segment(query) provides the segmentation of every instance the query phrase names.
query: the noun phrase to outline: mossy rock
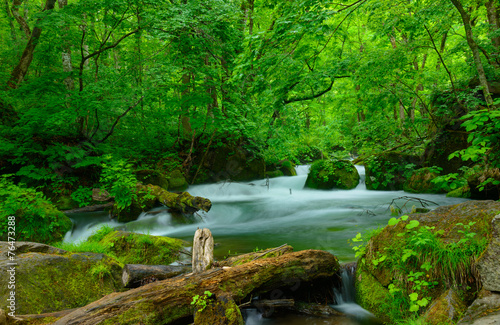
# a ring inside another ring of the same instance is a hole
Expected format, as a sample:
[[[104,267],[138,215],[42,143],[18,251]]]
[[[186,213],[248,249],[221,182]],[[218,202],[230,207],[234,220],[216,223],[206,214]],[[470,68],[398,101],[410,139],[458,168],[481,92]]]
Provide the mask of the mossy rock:
[[[275,170],[273,171],[266,171],[266,176],[270,178],[273,178],[280,177],[284,176],[283,172],[280,170]]]
[[[80,307],[97,300],[110,293],[122,290],[121,279],[122,268],[115,260],[103,254],[87,253],[71,253],[46,245],[35,243],[17,242],[15,245],[24,249],[17,251],[15,271],[16,291],[16,314],[34,314],[51,312]],[[7,256],[8,243],[0,243],[0,273],[8,274],[7,270],[10,268]],[[8,285],[9,277],[3,275],[0,279],[0,308],[4,308],[9,294]]]
[[[454,289],[449,289],[436,299],[432,304],[427,310],[423,317],[429,325],[453,325],[465,311],[467,307],[464,302]]]
[[[390,284],[395,283],[399,286],[404,286],[403,282],[410,272],[423,272],[422,264],[426,261],[432,265],[431,269],[424,271],[427,282],[434,282],[438,284],[426,293],[432,303],[447,291],[452,283],[460,288],[460,300],[459,305],[467,305],[480,287],[477,271],[469,264],[473,256],[481,256],[492,237],[492,220],[500,211],[500,202],[490,201],[468,201],[460,204],[440,207],[427,213],[415,213],[410,215],[407,221],[400,221],[391,226],[387,226],[375,234],[364,247],[365,252],[358,266],[359,271],[370,275],[365,277],[369,282],[356,284],[368,288],[381,286],[388,289]],[[389,301],[379,303],[369,310],[379,315],[378,311],[383,310],[388,315],[394,315],[399,313],[399,317],[406,315],[402,306],[406,303],[409,309],[408,293],[399,297],[397,308]],[[460,240],[465,239],[464,233],[475,234],[460,251],[467,249],[472,251],[463,254],[459,261],[456,252],[445,256],[441,247],[452,244],[459,245]],[[407,246],[407,240],[412,239],[425,239],[418,245],[426,245],[423,253],[418,253],[414,256],[408,255],[403,267],[400,261],[407,251],[408,247],[416,253],[418,249],[413,246]],[[358,297],[360,301],[372,301],[370,289],[362,291],[358,290]],[[435,234],[433,241],[426,236],[419,237],[426,226],[433,227],[429,231]],[[407,228],[410,222],[419,221],[418,228]],[[362,307],[368,308],[374,304],[365,303]],[[449,266],[454,262],[459,263],[455,268]],[[466,230],[463,225],[470,225],[470,229]],[[411,290],[411,281],[407,279],[409,285]],[[445,259],[449,255],[452,260]],[[362,277],[357,280],[365,281]]]
[[[169,188],[169,183],[167,179],[164,174],[159,171],[146,169],[147,170],[141,170],[135,171],[135,173],[137,180],[143,184],[149,184],[156,185],[160,187],[168,190]]]
[[[221,145],[213,150],[208,152],[202,166],[201,174],[205,177],[197,176],[196,182],[216,182],[225,180],[242,181],[247,181],[265,178],[265,173],[266,169],[265,162],[262,156],[255,151],[250,150],[245,146],[245,142],[238,144],[221,143]]]
[[[446,196],[449,197],[466,198],[470,198],[471,196],[471,194],[470,189],[468,185],[461,187],[447,193]]]
[[[391,191],[402,190],[405,179],[404,175],[409,165],[419,168],[420,164],[420,159],[418,156],[396,152],[388,152],[369,157],[364,159],[366,172],[366,188],[369,190],[376,190]]]
[[[436,173],[432,168],[424,167],[413,171],[406,181],[404,183],[403,187],[405,192],[416,193],[444,193],[432,180],[439,176],[439,173]]]
[[[358,266],[356,273],[356,279],[355,283],[357,303],[364,308],[370,311],[383,321],[389,321],[388,315],[386,313],[386,306],[389,300],[392,299],[388,289],[380,284],[375,277],[373,277],[370,273],[365,271],[362,266]]]
[[[189,185],[183,173],[178,169],[176,169],[168,174],[168,189],[171,191],[181,192],[186,190],[187,189]]]
[[[458,173],[461,167],[470,165],[470,162],[465,162],[458,157],[448,159],[451,154],[466,148],[470,145],[467,140],[468,134],[465,129],[461,127],[461,121],[453,121],[444,127],[428,144],[423,155],[423,167],[429,167],[436,166],[442,168],[443,175],[454,173]]]
[[[122,231],[113,231],[98,241],[101,245],[107,246],[109,250],[121,263],[126,264],[165,265],[170,264],[178,259],[180,251],[185,244],[182,240],[166,237],[146,235]],[[87,240],[94,241],[99,238],[91,237]]]
[[[312,164],[304,187],[316,189],[331,189],[335,188],[344,189],[354,189],[359,183],[360,177],[358,171],[350,161],[342,160],[318,160]]]
[[[282,172],[284,176],[296,176],[297,174],[294,165],[289,159],[281,161],[278,165],[278,169]]]

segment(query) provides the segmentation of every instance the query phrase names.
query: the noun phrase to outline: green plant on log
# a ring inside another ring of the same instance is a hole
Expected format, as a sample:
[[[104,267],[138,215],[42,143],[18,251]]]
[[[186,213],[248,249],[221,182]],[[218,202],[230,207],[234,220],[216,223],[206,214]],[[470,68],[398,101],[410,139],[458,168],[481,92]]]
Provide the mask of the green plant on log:
[[[198,312],[202,312],[207,306],[208,305],[208,301],[211,297],[213,295],[210,291],[206,290],[208,291],[204,291],[204,294],[200,296],[201,295],[196,295],[194,296],[192,301],[191,304],[192,305],[196,306]]]

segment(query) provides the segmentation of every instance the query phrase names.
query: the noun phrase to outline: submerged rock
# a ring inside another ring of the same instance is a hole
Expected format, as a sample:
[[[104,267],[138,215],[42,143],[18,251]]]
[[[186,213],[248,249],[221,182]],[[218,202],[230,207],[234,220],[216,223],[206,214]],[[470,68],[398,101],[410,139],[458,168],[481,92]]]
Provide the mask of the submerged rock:
[[[350,161],[333,159],[329,160],[318,160],[312,164],[304,187],[316,189],[331,189],[335,188],[344,189],[354,189],[359,183],[360,177],[358,171]]]
[[[33,314],[44,313],[83,306],[93,301],[97,300],[110,293],[122,290],[121,279],[121,266],[111,258],[103,254],[89,253],[71,253],[46,245],[28,242],[17,242],[16,247],[20,248],[16,252],[15,280],[16,284],[16,314]],[[0,279],[0,307],[5,309],[10,290],[8,288],[9,276],[3,276],[8,274],[10,260],[6,257],[9,245],[5,242],[0,242],[0,271],[2,275]]]

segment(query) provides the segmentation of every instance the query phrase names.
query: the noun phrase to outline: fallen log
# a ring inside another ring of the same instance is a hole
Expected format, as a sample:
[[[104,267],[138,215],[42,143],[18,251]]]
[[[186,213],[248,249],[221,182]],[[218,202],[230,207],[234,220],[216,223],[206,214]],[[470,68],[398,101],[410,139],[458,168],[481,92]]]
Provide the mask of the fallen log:
[[[112,208],[114,203],[112,202],[107,202],[109,203],[93,205],[85,207],[62,211],[66,214],[77,213],[88,212],[103,211],[109,208]]]
[[[156,281],[158,281],[174,277],[181,274],[190,272],[192,268],[184,266],[156,265],[128,264],[126,264],[123,269],[122,278],[122,282],[125,288],[134,288]]]
[[[288,253],[293,252],[293,247],[287,244],[285,244],[278,247],[267,249],[261,251],[248,253],[235,256],[229,257],[222,261],[214,262],[214,266],[234,266],[242,264],[262,258],[277,257]]]
[[[176,211],[184,213],[193,213],[202,210],[206,212],[210,211],[211,205],[211,201],[208,199],[202,197],[192,196],[187,192],[183,192],[179,194],[168,191],[158,186],[149,184],[147,185],[142,185],[138,184],[137,189],[141,192],[147,192],[155,197],[158,202]]]
[[[288,286],[307,283],[314,280],[322,280],[331,278],[339,271],[338,259],[327,251],[307,250],[287,254],[274,258],[260,259],[230,268],[214,268],[198,274],[190,274],[161,281],[154,282],[144,286],[124,292],[110,294],[97,301],[76,310],[54,322],[55,325],[78,324],[137,324],[141,323],[152,324],[167,324],[183,318],[192,317],[194,308],[191,304],[195,295],[203,295],[205,291],[210,291],[214,297],[226,296],[239,303],[243,299],[251,294],[257,294]]]

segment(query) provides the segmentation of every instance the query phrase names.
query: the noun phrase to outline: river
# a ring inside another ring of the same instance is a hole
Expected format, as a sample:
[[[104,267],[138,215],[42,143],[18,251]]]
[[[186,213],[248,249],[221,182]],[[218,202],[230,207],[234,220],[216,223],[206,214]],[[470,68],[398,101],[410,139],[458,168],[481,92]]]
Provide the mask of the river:
[[[360,232],[386,225],[391,213],[389,206],[393,200],[404,197],[394,202],[400,207],[409,212],[413,206],[422,207],[416,199],[434,202],[429,208],[445,205],[456,204],[466,200],[458,198],[448,198],[444,195],[430,194],[411,194],[400,191],[367,191],[364,182],[364,167],[357,166],[361,179],[360,184],[353,190],[318,190],[304,189],[309,166],[297,166],[297,176],[259,180],[243,183],[230,182],[191,186],[188,191],[193,195],[209,198],[212,202],[212,209],[207,213],[195,215],[190,221],[180,220],[161,209],[156,209],[148,213],[143,213],[138,220],[124,224],[111,221],[105,213],[94,213],[76,214],[71,216],[75,225],[73,231],[66,235],[65,241],[74,241],[83,240],[104,223],[127,230],[162,236],[173,237],[191,241],[196,228],[210,228],[216,243],[215,256],[220,259],[230,255],[249,252],[254,250],[279,246],[286,243],[293,246],[295,250],[312,249],[326,250],[337,256],[340,262],[351,262],[355,260],[354,253],[348,241]],[[262,319],[254,310],[247,313],[247,324],[358,324],[347,320],[329,322],[300,317],[276,319],[271,321]]]

